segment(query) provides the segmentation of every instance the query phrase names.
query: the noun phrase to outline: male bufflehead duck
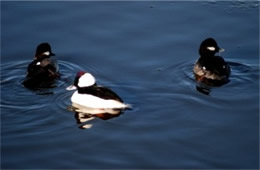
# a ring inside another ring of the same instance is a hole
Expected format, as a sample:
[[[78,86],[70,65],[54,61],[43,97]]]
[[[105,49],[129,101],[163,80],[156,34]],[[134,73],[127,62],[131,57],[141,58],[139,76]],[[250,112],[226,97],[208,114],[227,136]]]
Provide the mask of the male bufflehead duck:
[[[199,50],[200,57],[195,64],[193,70],[194,73],[197,81],[202,82],[206,82],[207,84],[214,85],[219,85],[223,84],[227,82],[230,75],[230,68],[229,66],[221,56],[215,56],[216,53],[224,51],[224,49],[222,49],[218,46],[216,41],[212,38],[208,38],[201,43]]]
[[[37,48],[34,60],[28,65],[26,78],[24,82],[22,83],[26,86],[24,87],[32,88],[51,87],[51,86],[56,79],[59,78],[58,67],[57,61],[51,58],[51,56],[55,56],[55,55],[52,51],[50,45],[47,43],[41,43]]]
[[[74,81],[74,85],[71,86],[66,89],[69,90],[77,89],[77,91],[72,95],[71,100],[74,104],[90,108],[98,109],[102,110],[107,109],[125,109],[131,106],[125,104],[121,98],[119,96],[109,89],[105,87],[99,86],[96,83],[96,81],[94,77],[89,73],[81,71],[82,72],[78,72],[76,76]]]

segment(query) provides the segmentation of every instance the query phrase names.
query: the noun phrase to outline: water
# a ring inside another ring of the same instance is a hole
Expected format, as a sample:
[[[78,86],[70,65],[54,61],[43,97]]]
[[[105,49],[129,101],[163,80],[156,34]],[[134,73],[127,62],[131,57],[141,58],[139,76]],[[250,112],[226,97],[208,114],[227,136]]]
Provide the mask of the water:
[[[195,2],[179,2],[175,1],[159,2],[122,2],[118,1],[110,2],[9,2],[1,2],[1,19],[2,23],[1,38],[1,169],[53,169],[146,168],[182,168],[193,168],[197,169],[210,168],[259,169],[259,164],[259,2],[244,2],[240,1],[226,2],[207,1]],[[72,92],[65,90],[73,81],[75,75],[78,70],[90,71],[96,78],[98,83],[115,91],[126,102],[133,106],[133,110],[127,110],[116,117],[106,120],[95,118],[82,124],[78,124],[77,115],[69,109]],[[221,54],[230,64],[232,72],[229,83],[221,87],[211,88],[210,94],[206,95],[197,91],[192,71],[193,64],[197,60],[199,43],[207,37],[214,37],[225,52]],[[58,59],[62,76],[54,88],[35,91],[24,88],[21,84],[26,74],[26,67],[33,58],[36,46],[42,42],[49,42]],[[81,129],[85,124],[88,129]]]

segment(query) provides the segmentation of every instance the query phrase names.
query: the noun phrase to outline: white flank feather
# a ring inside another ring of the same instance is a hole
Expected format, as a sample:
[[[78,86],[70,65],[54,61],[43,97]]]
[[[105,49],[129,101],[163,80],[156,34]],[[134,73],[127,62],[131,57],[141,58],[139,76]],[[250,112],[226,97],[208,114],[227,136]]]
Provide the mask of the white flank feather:
[[[80,105],[92,108],[96,108],[113,109],[124,109],[129,107],[129,105],[125,104],[115,100],[111,99],[103,99],[92,95],[86,94],[79,94],[77,91],[72,95],[71,100],[72,102]]]

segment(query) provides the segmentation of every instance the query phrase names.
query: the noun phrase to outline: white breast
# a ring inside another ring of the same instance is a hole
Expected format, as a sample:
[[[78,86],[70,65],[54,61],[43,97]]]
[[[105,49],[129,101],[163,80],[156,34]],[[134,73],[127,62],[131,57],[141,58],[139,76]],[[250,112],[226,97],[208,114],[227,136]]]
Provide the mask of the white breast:
[[[71,99],[72,102],[80,105],[92,108],[102,108],[107,109],[105,108],[114,109],[123,109],[129,107],[127,104],[122,103],[118,101],[109,99],[110,100],[100,98],[92,95],[86,94],[79,94],[77,90],[72,96]]]

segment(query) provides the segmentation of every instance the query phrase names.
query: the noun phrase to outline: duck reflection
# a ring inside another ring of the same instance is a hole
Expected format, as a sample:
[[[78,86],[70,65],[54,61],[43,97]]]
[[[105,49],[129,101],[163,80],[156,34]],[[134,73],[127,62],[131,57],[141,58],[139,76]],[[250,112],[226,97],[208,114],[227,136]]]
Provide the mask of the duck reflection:
[[[208,79],[204,77],[199,77],[198,75],[194,74],[195,79],[197,83],[196,82],[196,87],[197,91],[198,91],[206,95],[210,95],[210,93],[213,87],[214,88],[219,87],[229,82],[229,80],[222,81],[216,80]]]
[[[219,87],[223,85],[228,83],[230,80],[226,79],[228,80],[219,81],[221,80],[216,80],[208,79],[204,77],[201,77],[195,74],[194,75],[195,79],[197,83],[196,82],[196,87],[197,91],[198,91],[206,95],[210,95],[211,89],[215,87]]]
[[[84,106],[74,103],[72,103],[72,107],[71,110],[75,112],[75,118],[78,125],[79,123],[79,128],[84,129],[88,129],[92,127],[94,125],[91,123],[94,119],[98,118],[103,120],[107,120],[118,116],[123,113],[123,109],[108,109],[92,108]]]

